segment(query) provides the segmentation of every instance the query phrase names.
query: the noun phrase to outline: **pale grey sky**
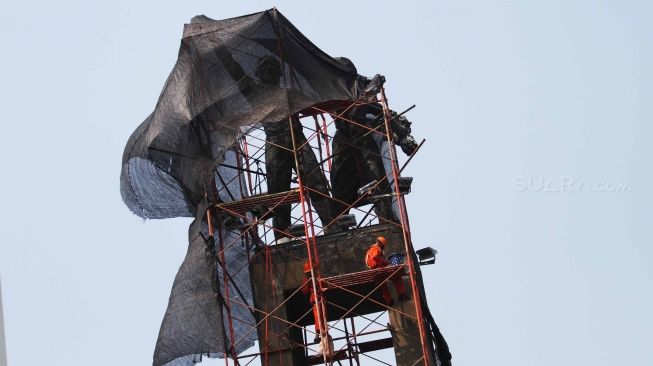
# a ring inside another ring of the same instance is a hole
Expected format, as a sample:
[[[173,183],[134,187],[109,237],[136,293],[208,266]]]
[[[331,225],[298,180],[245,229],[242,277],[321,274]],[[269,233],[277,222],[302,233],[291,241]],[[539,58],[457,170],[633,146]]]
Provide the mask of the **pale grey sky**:
[[[653,54],[653,4],[647,1],[408,1],[238,2],[198,1],[65,1],[0,3],[2,142],[0,146],[1,167],[0,258],[8,357],[10,366],[149,365],[173,278],[185,253],[188,219],[142,222],[121,203],[118,180],[122,150],[129,135],[152,109],[177,54],[183,24],[196,14],[225,18],[276,7],[329,55],[351,57],[362,74],[385,73],[390,103],[396,110],[418,104],[410,114],[416,136],[428,141],[406,174],[416,177],[408,203],[415,242],[439,249],[439,264],[424,269],[431,308],[450,345],[456,366],[497,365],[628,365],[653,365],[650,345],[653,334],[652,146]]]

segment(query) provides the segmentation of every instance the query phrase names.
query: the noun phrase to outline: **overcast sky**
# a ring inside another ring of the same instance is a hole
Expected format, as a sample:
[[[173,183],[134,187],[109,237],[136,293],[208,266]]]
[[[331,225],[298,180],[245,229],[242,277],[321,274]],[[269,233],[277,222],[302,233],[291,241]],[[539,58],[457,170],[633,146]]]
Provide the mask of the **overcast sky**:
[[[331,56],[349,56],[362,74],[384,73],[391,106],[398,111],[417,103],[410,115],[416,138],[428,141],[405,174],[416,178],[408,203],[415,244],[435,246],[440,253],[437,265],[424,268],[429,303],[453,353],[455,366],[594,365],[652,365],[653,325],[652,167],[653,106],[653,7],[651,1],[482,1],[335,1],[312,2],[224,1],[62,1],[1,2],[0,7],[0,113],[2,120],[0,200],[0,266],[9,366],[149,365],[172,282],[187,247],[187,219],[142,222],[123,205],[119,192],[120,155],[129,135],[151,111],[177,55],[183,24],[197,13],[220,19],[276,7],[307,36]]]

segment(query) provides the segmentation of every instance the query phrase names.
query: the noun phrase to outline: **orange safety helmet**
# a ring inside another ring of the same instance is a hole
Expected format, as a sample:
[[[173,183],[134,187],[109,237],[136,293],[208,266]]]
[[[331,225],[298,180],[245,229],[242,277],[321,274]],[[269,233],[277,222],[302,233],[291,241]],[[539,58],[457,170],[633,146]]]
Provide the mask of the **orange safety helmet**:
[[[378,238],[376,239],[378,243],[380,243],[382,247],[385,247],[387,243],[387,240],[382,236],[378,236],[380,237],[376,237]]]

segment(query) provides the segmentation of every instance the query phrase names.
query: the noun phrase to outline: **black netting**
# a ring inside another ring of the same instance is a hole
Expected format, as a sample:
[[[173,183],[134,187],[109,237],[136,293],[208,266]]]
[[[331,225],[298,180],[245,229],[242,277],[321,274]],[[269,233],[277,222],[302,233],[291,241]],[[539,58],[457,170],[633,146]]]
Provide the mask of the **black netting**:
[[[185,27],[177,61],[164,87],[155,109],[132,135],[125,149],[121,177],[121,192],[126,205],[136,214],[144,218],[160,218],[184,216],[193,216],[195,205],[201,200],[212,177],[213,168],[222,160],[224,151],[230,147],[247,126],[284,120],[288,116],[313,105],[335,100],[356,100],[359,94],[356,73],[319,50],[275,9],[232,19],[216,21],[203,16],[196,17]]]
[[[225,343],[225,330],[222,317],[222,299],[215,287],[215,265],[212,254],[205,241],[199,233],[203,224],[203,220],[194,220],[189,229],[189,246],[187,254],[178,272],[173,285],[168,306],[161,327],[154,354],[153,365],[158,366],[162,365],[179,366],[192,364],[193,359],[199,361],[201,356],[222,351]]]
[[[239,230],[224,229],[216,233],[214,248],[204,239],[209,237],[204,214],[207,205],[199,204],[197,218],[189,228],[189,249],[175,279],[168,305],[161,327],[154,355],[154,365],[179,366],[188,366],[200,361],[204,357],[223,357],[227,345],[231,344],[229,337],[229,320],[223,306],[228,303],[231,312],[231,324],[234,336],[235,352],[239,353],[254,345],[257,335],[252,308],[252,295],[250,283],[247,248]],[[233,150],[226,150],[224,158],[224,166],[217,166],[215,173],[216,191],[222,201],[227,202],[243,198],[243,176],[238,174],[238,170],[227,166],[237,166],[239,157]],[[220,251],[220,242],[224,250],[224,259],[227,269],[227,286],[229,291],[225,291],[225,274],[218,261],[222,258],[215,253]]]

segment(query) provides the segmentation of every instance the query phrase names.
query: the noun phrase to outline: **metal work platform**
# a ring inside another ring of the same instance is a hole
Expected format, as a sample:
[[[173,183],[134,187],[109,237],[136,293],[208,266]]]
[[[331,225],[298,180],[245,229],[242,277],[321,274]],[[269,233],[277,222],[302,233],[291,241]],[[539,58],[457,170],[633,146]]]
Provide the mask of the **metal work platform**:
[[[300,196],[299,189],[294,189],[289,191],[270,194],[261,194],[249,197],[241,200],[215,204],[214,207],[219,211],[224,211],[228,213],[244,216],[249,213],[261,210],[266,210],[264,213],[278,206],[294,204],[300,202]]]

